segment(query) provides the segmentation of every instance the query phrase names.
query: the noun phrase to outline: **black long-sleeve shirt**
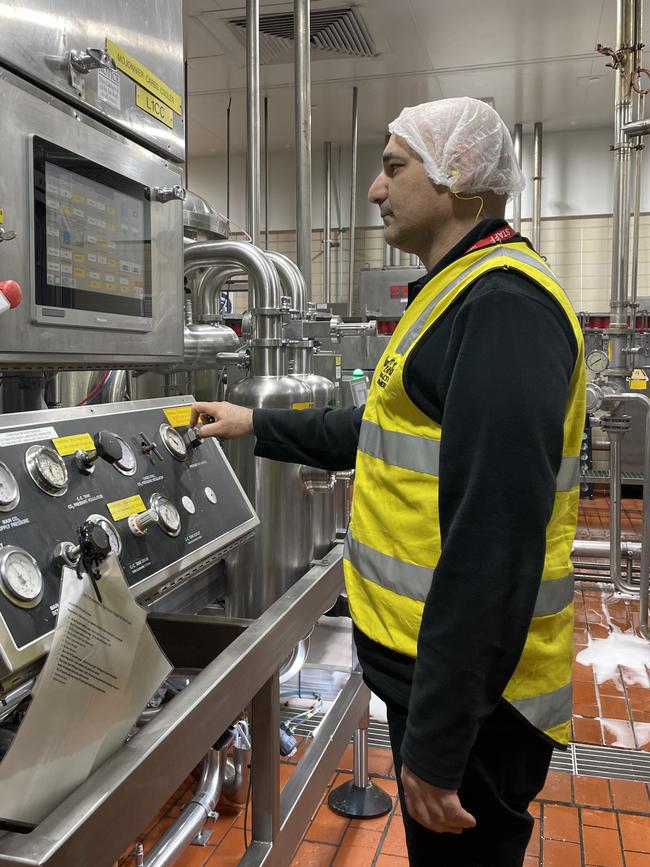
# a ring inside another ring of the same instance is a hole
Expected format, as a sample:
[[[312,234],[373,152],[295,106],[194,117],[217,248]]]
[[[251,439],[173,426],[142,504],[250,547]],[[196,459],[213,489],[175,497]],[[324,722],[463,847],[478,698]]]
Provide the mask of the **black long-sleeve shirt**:
[[[564,415],[577,348],[571,326],[553,297],[518,271],[492,271],[476,280],[422,338],[405,365],[404,384],[409,398],[428,416],[443,426],[440,461],[439,502],[442,548],[424,610],[416,661],[381,646],[355,628],[358,655],[368,684],[382,698],[408,709],[408,726],[402,749],[403,761],[425,781],[454,790],[460,785],[467,757],[483,720],[495,709],[521,655],[535,605],[545,555],[545,531],[553,507],[556,477],[562,454]],[[353,468],[363,409],[301,411],[254,410],[258,456],[306,463],[326,469]],[[423,278],[410,286],[409,302],[433,276],[465,253],[472,244],[506,224],[502,221],[485,221],[478,225]]]

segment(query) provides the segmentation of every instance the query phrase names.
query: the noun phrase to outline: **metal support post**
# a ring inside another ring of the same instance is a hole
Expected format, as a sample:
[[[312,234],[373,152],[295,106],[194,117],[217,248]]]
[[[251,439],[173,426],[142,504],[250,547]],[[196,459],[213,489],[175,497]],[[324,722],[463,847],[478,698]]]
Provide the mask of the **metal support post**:
[[[279,676],[276,672],[255,696],[252,703],[252,725],[251,740],[253,744],[251,768],[252,784],[252,833],[255,840],[265,842],[271,842],[277,838],[280,826],[280,788],[278,755],[279,749],[278,736],[280,724]]]
[[[323,178],[324,192],[324,209],[323,232],[324,257],[323,280],[323,297],[326,304],[331,304],[331,251],[332,247],[331,230],[331,142],[324,142],[324,174]]]
[[[297,263],[305,279],[309,299],[311,295],[311,230],[312,226],[311,201],[311,88],[310,65],[310,0],[294,0],[295,75],[295,128],[296,150],[296,221],[297,243]]]
[[[259,247],[260,172],[260,122],[259,51],[259,0],[247,0],[246,8],[247,14],[247,157],[248,230],[253,244]]]
[[[520,169],[522,164],[522,144],[523,126],[520,122],[514,125],[514,133],[513,140],[516,159]],[[513,194],[513,227],[519,234],[521,230],[521,192]]]
[[[331,792],[328,798],[328,803],[331,809],[338,814],[352,818],[374,818],[385,815],[392,809],[392,800],[387,793],[370,781],[368,773],[368,734],[369,712],[367,707],[360,720],[359,725],[354,735],[353,758],[353,780],[338,787]]]
[[[355,85],[353,89],[352,124],[352,157],[351,180],[350,219],[349,236],[350,234],[349,248],[348,299],[348,315],[352,316],[353,305],[354,265],[355,241],[356,209],[357,166],[358,152],[358,89]]]
[[[534,124],[534,158],[533,181],[533,217],[531,239],[533,247],[538,253],[540,252],[541,230],[541,195],[542,173],[542,123],[538,122]]]

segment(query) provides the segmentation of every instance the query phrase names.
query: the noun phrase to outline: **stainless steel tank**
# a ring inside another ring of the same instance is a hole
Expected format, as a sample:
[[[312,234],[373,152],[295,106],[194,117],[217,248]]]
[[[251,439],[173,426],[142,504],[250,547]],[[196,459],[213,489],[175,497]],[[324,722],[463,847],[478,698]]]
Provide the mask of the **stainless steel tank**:
[[[298,465],[259,458],[254,455],[255,438],[251,436],[226,442],[226,453],[261,522],[254,539],[228,556],[226,563],[228,583],[228,615],[238,617],[257,618],[308,570],[311,560],[312,545],[308,497]],[[246,378],[229,390],[228,399],[234,403],[252,408],[292,409],[312,402],[312,393],[308,386],[293,377],[280,375],[264,375]]]
[[[332,546],[336,538],[337,526],[335,502],[335,478],[330,472],[309,468],[303,468],[300,473],[307,492],[313,546],[312,557],[322,558]],[[312,401],[314,408],[336,407],[336,396],[334,384],[328,379],[313,372],[313,342],[307,339],[295,341],[288,348],[290,361],[293,365],[292,376],[300,381],[310,389]]]

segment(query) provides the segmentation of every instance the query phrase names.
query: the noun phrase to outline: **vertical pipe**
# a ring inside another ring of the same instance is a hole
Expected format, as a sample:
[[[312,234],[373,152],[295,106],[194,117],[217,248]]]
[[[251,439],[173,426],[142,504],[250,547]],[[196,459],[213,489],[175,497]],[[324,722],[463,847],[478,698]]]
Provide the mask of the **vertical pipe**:
[[[296,149],[296,221],[297,243],[297,263],[304,276],[308,291],[308,297],[311,292],[311,88],[310,65],[310,0],[294,0],[295,82],[295,127]]]
[[[269,250],[269,183],[268,160],[268,97],[264,97],[264,102],[264,208],[265,230],[265,249]]]
[[[324,260],[323,281],[324,301],[327,305],[331,303],[331,189],[331,142],[324,142],[324,176],[323,180],[324,190],[324,211],[323,230]]]
[[[633,328],[636,324],[638,265],[640,234],[640,215],[643,143],[640,136],[634,141],[635,151],[634,196],[634,224],[631,257],[630,303],[633,319],[632,318]],[[634,21],[634,42],[633,75],[637,76],[639,70],[643,68],[643,0],[635,0]],[[644,119],[645,95],[635,91],[633,119],[637,122]]]
[[[628,366],[628,360],[624,351],[627,339],[629,256],[630,206],[630,180],[631,146],[623,131],[623,126],[631,121],[632,105],[630,81],[633,71],[633,52],[630,48],[634,39],[634,12],[635,0],[617,0],[617,29],[616,48],[623,60],[616,73],[615,116],[615,137],[614,152],[615,158],[612,238],[612,269],[611,282],[609,344],[610,356],[610,375],[625,377]]]
[[[230,218],[230,167],[231,145],[231,106],[232,100],[230,97],[227,108],[226,147],[226,215],[229,220]]]
[[[336,302],[342,303],[344,299],[344,278],[343,243],[344,239],[343,235],[342,220],[341,194],[342,186],[342,146],[339,144],[338,151],[337,174],[337,182],[335,186],[335,203],[337,214],[337,284]]]
[[[416,254],[410,254],[409,257],[409,265],[412,267],[418,267],[420,263],[418,258]]]
[[[384,241],[383,254],[383,267],[390,267],[391,263],[391,248],[386,241]]]
[[[248,231],[255,246],[259,246],[260,237],[259,224],[260,198],[260,110],[259,61],[259,0],[246,0],[247,22],[246,28],[247,38],[247,185],[248,207]]]
[[[395,247],[391,247],[390,250],[391,262],[391,266],[396,267],[400,267],[400,250]]]
[[[617,588],[621,578],[621,457],[623,432],[617,431],[608,431],[610,442],[610,577]]]
[[[516,159],[520,169],[522,164],[522,144],[523,126],[520,122],[514,125],[514,133],[513,140]],[[521,191],[513,196],[513,227],[518,234],[521,230]]]
[[[349,247],[348,300],[348,315],[352,316],[353,300],[354,268],[354,255],[356,212],[357,161],[358,155],[358,88],[354,85],[353,90],[352,125],[352,159],[351,182],[350,217],[349,240]]]
[[[533,211],[532,234],[531,240],[534,248],[537,252],[540,252],[541,229],[541,195],[542,173],[542,132],[543,128],[542,123],[538,122],[534,124],[534,159],[533,182]]]
[[[369,712],[367,709],[364,713],[354,734],[353,757],[353,785],[359,788],[367,788],[369,784],[368,771],[368,734]]]

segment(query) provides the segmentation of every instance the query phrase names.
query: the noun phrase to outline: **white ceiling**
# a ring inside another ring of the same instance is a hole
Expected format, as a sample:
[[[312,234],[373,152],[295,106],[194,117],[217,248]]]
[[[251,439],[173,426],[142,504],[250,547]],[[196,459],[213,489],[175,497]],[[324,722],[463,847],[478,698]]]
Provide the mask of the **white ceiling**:
[[[613,45],[615,38],[615,0],[452,0],[368,0],[346,3],[337,0],[312,0],[312,10],[353,5],[365,21],[377,53],[374,58],[319,60],[312,62],[312,139],[314,146],[327,140],[337,144],[350,143],[352,86],[359,87],[359,144],[382,144],[388,122],[406,105],[451,96],[495,97],[495,105],[508,124],[543,122],[546,130],[610,126],[613,120],[614,74],[594,48],[597,42]],[[228,20],[245,15],[245,0],[184,0],[186,53],[188,60],[189,155],[195,156],[226,153],[226,106],[231,102],[231,152],[244,152],[246,139],[246,75],[244,50],[229,29]],[[270,151],[293,146],[294,72],[290,62],[261,66],[261,92],[268,98]],[[262,13],[291,12],[294,4],[261,0]]]

